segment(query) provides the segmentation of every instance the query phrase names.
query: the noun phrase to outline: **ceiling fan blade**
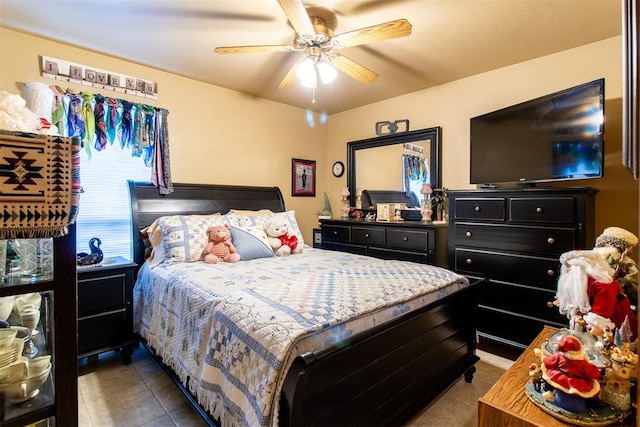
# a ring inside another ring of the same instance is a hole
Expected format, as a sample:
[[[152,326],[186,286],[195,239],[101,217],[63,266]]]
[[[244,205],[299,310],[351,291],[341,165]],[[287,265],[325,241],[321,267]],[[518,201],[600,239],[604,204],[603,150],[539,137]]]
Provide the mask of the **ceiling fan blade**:
[[[369,84],[373,82],[378,78],[378,74],[342,55],[338,54],[332,54],[330,57],[330,64],[339,70],[364,84]]]
[[[411,34],[412,26],[406,19],[401,19],[392,21],[336,35],[332,38],[331,43],[335,48],[343,48],[379,41],[407,36]]]
[[[214,50],[214,52],[221,54],[247,53],[254,52],[291,52],[297,50],[297,49],[291,46],[279,45],[256,45],[254,46],[238,46],[216,47]]]
[[[278,2],[285,13],[292,26],[298,35],[313,36],[315,33],[311,20],[309,17],[305,7],[301,0],[278,0]]]
[[[278,89],[283,89],[291,87],[295,82],[297,77],[296,74],[297,69],[301,62],[302,61],[296,61],[289,70],[283,79],[280,83],[278,87]]]

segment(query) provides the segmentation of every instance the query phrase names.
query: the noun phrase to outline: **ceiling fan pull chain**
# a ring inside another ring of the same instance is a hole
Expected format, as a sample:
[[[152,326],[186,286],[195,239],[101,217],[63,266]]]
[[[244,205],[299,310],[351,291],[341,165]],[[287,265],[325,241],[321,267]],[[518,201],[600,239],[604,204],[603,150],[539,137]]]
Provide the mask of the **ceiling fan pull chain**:
[[[316,102],[315,95],[316,91],[316,87],[315,85],[312,89],[312,104],[315,104]]]

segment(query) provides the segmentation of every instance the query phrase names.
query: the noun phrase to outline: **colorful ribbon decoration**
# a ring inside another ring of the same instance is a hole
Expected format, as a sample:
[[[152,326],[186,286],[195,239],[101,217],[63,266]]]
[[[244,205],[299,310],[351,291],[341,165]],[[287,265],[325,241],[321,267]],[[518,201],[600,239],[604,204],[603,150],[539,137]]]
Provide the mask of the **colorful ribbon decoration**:
[[[94,146],[96,150],[101,151],[106,147],[107,139],[107,130],[105,120],[105,98],[101,95],[97,94],[94,96],[95,102],[94,112],[95,122],[95,130],[96,140]]]
[[[95,133],[95,118],[91,104],[91,102],[93,99],[93,94],[86,92],[82,92],[81,94],[83,102],[82,109],[82,113],[84,121],[86,127],[86,131],[83,136],[82,141],[84,148],[90,158],[91,156],[91,144],[93,140]]]
[[[132,137],[132,133],[133,119],[132,114],[133,104],[127,101],[122,100],[123,110],[121,120],[121,127],[120,144],[122,148],[130,146]]]
[[[130,147],[133,156],[141,157],[147,167],[151,168],[151,181],[158,187],[160,194],[170,194],[173,190],[170,170],[168,134],[167,110],[147,105],[133,103],[123,100],[85,92],[77,94],[69,90],[65,93],[57,85],[50,86],[55,96],[51,103],[52,123],[58,127],[58,133],[62,136],[76,137],[79,146],[81,141],[88,156],[91,157],[92,142],[97,152],[106,149],[108,141],[111,145],[119,138],[121,148]],[[79,157],[75,160],[79,162]]]
[[[82,99],[78,95],[74,94],[69,94],[69,105],[67,117],[68,132],[68,136],[74,136],[78,135],[83,141],[86,131],[85,124],[83,119],[82,110]]]
[[[108,113],[106,117],[106,122],[108,138],[110,143],[112,145],[121,132],[120,121],[121,123],[121,115],[120,108],[122,105],[120,100],[114,98],[106,97],[106,102],[108,105]]]

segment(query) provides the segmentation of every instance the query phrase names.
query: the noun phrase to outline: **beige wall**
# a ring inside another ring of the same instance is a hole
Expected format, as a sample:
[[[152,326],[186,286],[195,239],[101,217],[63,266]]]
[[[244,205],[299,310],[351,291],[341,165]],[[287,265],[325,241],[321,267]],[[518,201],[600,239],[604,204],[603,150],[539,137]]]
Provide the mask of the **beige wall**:
[[[564,186],[590,186],[599,190],[596,200],[596,236],[604,228],[611,225],[622,226],[638,235],[638,184],[621,165],[621,51],[621,37],[610,39],[489,72],[331,116],[328,139],[328,161],[346,160],[346,142],[374,137],[375,122],[387,120],[409,119],[412,130],[438,126],[442,127],[442,185],[450,189],[474,188],[469,182],[469,118],[599,78],[605,77],[606,113],[605,125],[606,145],[604,179],[573,181],[560,184]],[[339,188],[345,185],[347,177],[339,178],[327,177],[327,190],[333,203],[338,200]]]
[[[257,98],[111,57],[6,29],[0,27],[0,89],[14,94],[21,93],[26,100],[29,94],[23,91],[25,82],[38,81],[80,91],[89,88],[43,77],[40,73],[40,56],[44,55],[98,68],[144,78],[158,82],[158,100],[118,94],[119,98],[169,109],[169,126],[172,172],[174,182],[193,182],[279,186],[284,196],[287,208],[295,210],[306,241],[311,242],[313,227],[318,223],[315,215],[321,204],[326,175],[318,174],[316,197],[291,197],[291,158],[316,160],[318,171],[325,171],[331,166],[326,164],[326,126],[317,125],[313,128],[307,127],[304,110]]]
[[[40,54],[157,81],[159,85],[158,100],[121,96],[135,102],[143,102],[168,109],[173,180],[177,182],[197,182],[280,186],[289,209],[295,209],[306,240],[311,241],[311,229],[316,223],[315,215],[321,204],[322,192],[327,191],[335,211],[340,205],[340,188],[346,186],[346,174],[336,179],[329,170],[334,161],[341,160],[346,163],[346,142],[375,137],[374,126],[377,121],[410,119],[411,130],[442,126],[442,183],[449,189],[473,188],[469,183],[469,118],[487,112],[602,77],[606,79],[606,144],[605,177],[599,180],[575,181],[562,185],[591,186],[600,190],[596,200],[596,233],[610,225],[618,225],[638,234],[638,185],[621,165],[621,38],[617,37],[467,78],[382,102],[330,116],[327,125],[306,126],[304,110],[256,98],[104,55],[0,28],[0,89],[16,94],[22,91],[24,83],[35,80],[50,84],[56,81],[40,76]],[[315,198],[290,196],[290,163],[292,157],[317,160],[317,189]]]

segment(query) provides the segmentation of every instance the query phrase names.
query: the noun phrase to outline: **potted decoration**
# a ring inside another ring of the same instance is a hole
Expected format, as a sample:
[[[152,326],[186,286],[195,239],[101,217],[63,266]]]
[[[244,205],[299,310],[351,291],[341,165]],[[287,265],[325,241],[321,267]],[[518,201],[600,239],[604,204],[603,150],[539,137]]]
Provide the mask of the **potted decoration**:
[[[431,197],[431,204],[432,208],[436,213],[437,221],[447,221],[448,199],[448,189],[444,187],[440,188],[434,189]]]
[[[327,192],[323,193],[323,199],[321,207],[319,211],[318,212],[318,219],[331,219],[332,216],[332,212],[330,202],[326,193]]]

